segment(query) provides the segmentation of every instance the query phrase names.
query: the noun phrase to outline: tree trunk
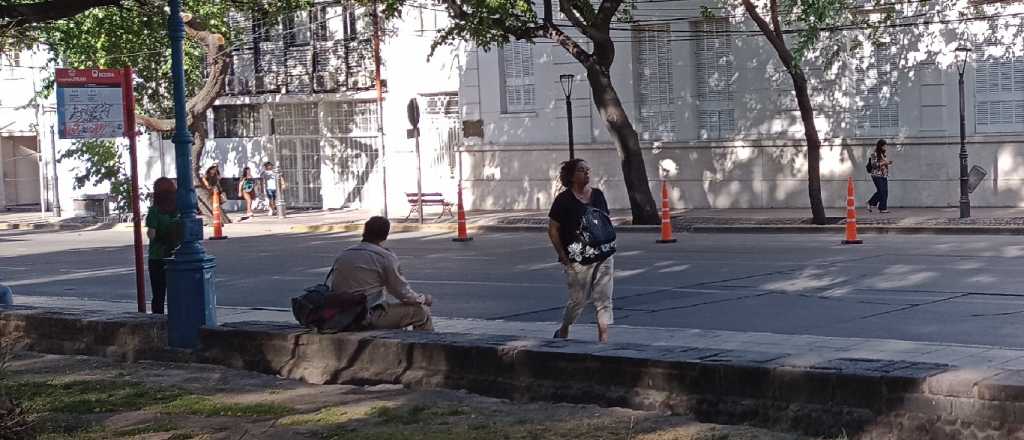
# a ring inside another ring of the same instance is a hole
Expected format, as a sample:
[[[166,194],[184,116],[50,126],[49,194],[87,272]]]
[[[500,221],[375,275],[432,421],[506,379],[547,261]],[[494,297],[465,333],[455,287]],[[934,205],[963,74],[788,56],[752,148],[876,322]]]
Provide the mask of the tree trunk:
[[[207,127],[207,121],[205,117],[198,117],[193,120],[189,128],[193,136],[193,144],[191,148],[191,153],[193,177],[194,182],[199,182],[202,175],[204,166],[201,161],[204,153],[205,143],[208,136]]]
[[[815,123],[813,109],[808,90],[807,78],[800,67],[792,67],[790,72],[794,85],[794,89],[804,129],[807,146],[808,186],[808,193],[812,216],[812,222],[817,225],[823,225],[827,222],[821,194],[820,164],[821,152],[821,143]]]
[[[614,88],[608,71],[596,66],[587,68],[588,81],[591,87],[594,102],[605,123],[611,137],[617,148],[621,162],[621,168],[630,204],[633,224],[640,225],[653,225],[660,224],[657,206],[651,192],[637,133],[633,127]]]

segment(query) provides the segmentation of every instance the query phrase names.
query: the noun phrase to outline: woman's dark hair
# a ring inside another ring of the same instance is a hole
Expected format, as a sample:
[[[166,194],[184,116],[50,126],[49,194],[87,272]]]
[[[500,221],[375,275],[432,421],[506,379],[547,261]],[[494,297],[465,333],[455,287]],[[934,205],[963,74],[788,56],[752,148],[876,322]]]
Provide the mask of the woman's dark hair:
[[[166,177],[160,177],[154,181],[153,188],[153,202],[159,211],[166,214],[172,214],[177,211],[176,200],[176,184],[174,180]]]
[[[373,216],[365,223],[362,236],[362,242],[378,243],[386,240],[390,231],[390,223],[388,219],[380,216]]]
[[[209,176],[216,170],[219,175],[219,167],[217,164],[213,164],[215,165],[212,165],[206,169],[205,174],[207,176]]]
[[[580,163],[584,162],[584,159],[576,158],[562,162],[559,172],[559,179],[564,188],[570,188],[572,185],[572,179]]]
[[[884,139],[880,139],[876,142],[875,153],[878,157],[883,157],[887,154],[883,151],[883,149],[887,144],[887,143]]]
[[[251,175],[251,171],[250,167],[247,166],[243,168],[242,177],[252,177]]]

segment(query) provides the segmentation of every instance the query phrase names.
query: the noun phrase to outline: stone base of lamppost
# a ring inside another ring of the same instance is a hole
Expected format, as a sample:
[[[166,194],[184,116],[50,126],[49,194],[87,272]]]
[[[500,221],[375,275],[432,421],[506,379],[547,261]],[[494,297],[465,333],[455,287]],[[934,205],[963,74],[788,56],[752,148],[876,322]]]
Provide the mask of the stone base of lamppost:
[[[167,323],[168,343],[171,347],[182,348],[197,348],[199,340],[199,331],[202,326],[217,326],[216,307],[216,295],[214,281],[215,258],[202,254],[197,258],[189,258],[189,256],[176,256],[166,260],[167,284],[167,306],[168,318]]]

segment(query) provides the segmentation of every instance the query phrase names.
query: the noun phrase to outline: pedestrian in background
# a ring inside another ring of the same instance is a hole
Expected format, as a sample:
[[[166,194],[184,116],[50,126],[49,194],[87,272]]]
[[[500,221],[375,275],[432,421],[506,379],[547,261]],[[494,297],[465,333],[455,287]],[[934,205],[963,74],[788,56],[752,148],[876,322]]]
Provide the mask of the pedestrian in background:
[[[207,190],[209,199],[212,206],[214,193],[218,193],[223,194],[220,181],[221,177],[219,167],[216,163],[207,168],[203,176],[201,183],[203,188]],[[220,201],[224,203],[223,196]]]
[[[275,171],[273,162],[268,161],[263,164],[263,169],[261,173],[261,178],[263,181],[266,194],[270,208],[270,214],[273,215],[277,210],[276,204],[278,188],[284,186],[284,179]]]
[[[255,191],[256,185],[256,180],[252,175],[250,167],[246,166],[243,170],[241,178],[239,179],[238,192],[244,200],[246,205],[246,215],[241,219],[244,220],[254,216],[253,209],[253,203],[256,195]]]
[[[166,268],[164,259],[172,256],[180,241],[179,226],[179,215],[176,204],[176,185],[174,181],[166,177],[160,177],[153,184],[154,191],[151,205],[146,216],[145,224],[149,241],[148,258],[149,272],[152,294],[151,311],[155,314],[163,314],[166,295]]]
[[[598,330],[598,340],[603,343],[608,342],[609,325],[613,323],[613,284],[615,241],[615,232],[610,220],[607,202],[602,191],[590,186],[590,166],[583,159],[573,159],[561,163],[559,179],[565,189],[557,195],[550,209],[548,235],[566,275],[568,288],[568,301],[564,310],[562,324],[554,334],[554,338],[568,338],[570,326],[577,320],[585,304],[589,302],[595,305]]]
[[[894,162],[887,158],[887,142],[883,139],[879,139],[874,150],[869,159],[867,167],[876,188],[876,191],[869,200],[867,206],[868,212],[872,212],[872,208],[877,206],[880,213],[890,213],[887,207],[888,193],[888,179],[890,167]]]

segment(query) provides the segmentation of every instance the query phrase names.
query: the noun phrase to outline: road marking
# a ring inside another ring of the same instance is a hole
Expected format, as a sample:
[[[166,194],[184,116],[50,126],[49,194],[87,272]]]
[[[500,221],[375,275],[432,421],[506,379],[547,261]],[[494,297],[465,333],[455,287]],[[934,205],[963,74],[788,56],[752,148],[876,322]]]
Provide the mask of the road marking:
[[[3,282],[8,286],[17,286],[50,282],[71,280],[98,277],[130,274],[134,272],[134,268],[118,268],[116,269],[109,269],[97,270],[86,272],[81,272],[72,274],[19,280]]]

